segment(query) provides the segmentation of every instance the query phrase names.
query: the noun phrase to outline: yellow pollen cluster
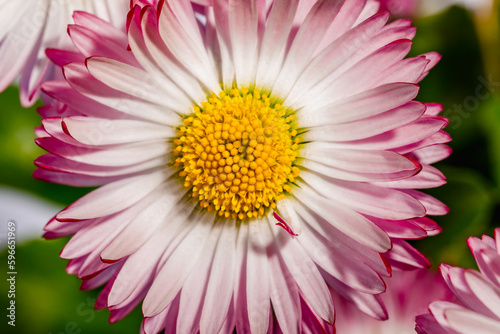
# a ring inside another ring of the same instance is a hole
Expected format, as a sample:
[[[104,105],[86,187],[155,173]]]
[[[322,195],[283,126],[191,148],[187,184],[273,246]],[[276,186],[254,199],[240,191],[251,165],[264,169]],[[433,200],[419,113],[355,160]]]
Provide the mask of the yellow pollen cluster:
[[[290,185],[298,175],[299,170],[294,163],[298,156],[299,139],[295,127],[293,112],[274,101],[266,94],[256,89],[241,88],[222,91],[219,95],[213,94],[199,107],[194,107],[194,112],[184,119],[184,125],[178,129],[178,136],[174,141],[174,165],[180,169],[179,175],[184,181],[184,186],[192,189],[192,196],[198,199],[201,206],[209,211],[216,211],[219,216],[230,217],[241,220],[264,215],[267,209],[276,207],[276,201],[285,197],[284,193],[291,190]]]

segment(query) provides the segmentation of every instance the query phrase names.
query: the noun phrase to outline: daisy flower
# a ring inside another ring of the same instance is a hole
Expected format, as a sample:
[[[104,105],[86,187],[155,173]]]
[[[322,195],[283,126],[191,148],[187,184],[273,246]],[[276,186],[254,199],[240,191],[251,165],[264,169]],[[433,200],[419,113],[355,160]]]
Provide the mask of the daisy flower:
[[[445,333],[460,334],[472,333],[493,334],[500,333],[500,229],[495,229],[495,239],[485,235],[480,239],[474,237],[468,238],[468,244],[479,268],[480,272],[476,270],[450,266],[445,264],[441,265],[440,269],[446,283],[461,304],[441,301],[434,301],[429,306],[430,314],[422,315],[417,318],[417,332],[421,334]]]
[[[333,294],[337,312],[335,326],[337,334],[377,334],[381,333],[388,334],[408,334],[415,333],[415,317],[426,310],[429,302],[437,300],[452,300],[453,296],[440,274],[421,269],[412,271],[402,271],[394,272],[393,276],[386,280],[387,288],[386,292],[380,295],[380,299],[386,306],[388,320],[384,321],[380,321],[361,312],[350,303],[344,299]]]
[[[71,21],[71,16],[74,10],[83,10],[94,14],[120,27],[124,27],[126,19],[126,14],[129,9],[130,0],[26,0],[20,1],[0,0],[0,60],[0,92],[8,87],[16,78],[20,77],[20,97],[22,105],[26,107],[34,104],[40,95],[39,87],[41,82],[53,78],[54,74],[53,67],[45,54],[45,48],[70,48],[71,42],[66,33],[66,27]]]
[[[37,128],[37,143],[49,152],[36,160],[35,178],[76,186],[101,186],[57,214],[46,226],[46,238],[75,234],[60,254],[69,260],[67,271],[81,278],[83,290],[105,285],[96,306],[111,309],[110,321],[117,321],[142,302],[143,332],[221,333],[264,333],[273,327],[285,333],[299,332],[303,318],[317,319],[331,331],[335,313],[330,288],[336,291],[365,311],[384,317],[383,308],[376,295],[385,290],[384,278],[391,276],[391,268],[404,269],[428,266],[427,260],[405,241],[439,233],[439,227],[425,215],[446,214],[447,206],[417,190],[444,184],[444,175],[429,165],[448,156],[448,135],[441,130],[448,122],[437,115],[442,106],[414,101],[419,89],[417,84],[440,59],[436,53],[406,59],[415,30],[406,19],[387,24],[388,12],[378,13],[373,1],[348,0],[294,1],[214,0],[211,6],[194,6],[187,0],[164,0],[159,7],[136,5],[129,14],[127,33],[89,14],[77,12],[68,31],[80,54],[58,50],[48,53],[54,62],[63,67],[65,80],[43,83],[42,90],[57,102],[40,108],[43,127]]]

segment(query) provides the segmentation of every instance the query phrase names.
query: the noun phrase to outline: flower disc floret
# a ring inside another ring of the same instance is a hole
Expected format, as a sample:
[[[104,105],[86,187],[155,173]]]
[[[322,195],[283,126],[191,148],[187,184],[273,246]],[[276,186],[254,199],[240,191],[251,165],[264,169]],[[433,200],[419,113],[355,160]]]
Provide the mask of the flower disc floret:
[[[268,209],[276,207],[276,202],[285,197],[285,193],[290,191],[292,184],[300,171],[296,164],[300,140],[297,135],[294,111],[284,106],[265,92],[246,88],[239,89],[235,88],[208,96],[207,101],[195,107],[193,113],[184,118],[184,125],[178,128],[178,136],[174,141],[174,166],[180,168],[179,176],[183,179],[185,187],[191,189],[193,197],[197,198],[201,207],[211,211],[216,211],[219,216],[241,219],[264,216]]]

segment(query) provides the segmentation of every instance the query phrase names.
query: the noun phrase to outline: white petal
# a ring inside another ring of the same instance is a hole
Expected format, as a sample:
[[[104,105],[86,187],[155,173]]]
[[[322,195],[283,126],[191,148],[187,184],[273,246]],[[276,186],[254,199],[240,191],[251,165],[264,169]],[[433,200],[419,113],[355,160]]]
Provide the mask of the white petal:
[[[143,174],[164,168],[170,161],[166,156],[162,156],[137,164],[114,167],[94,165],[91,165],[66,159],[62,157],[51,154],[45,154],[38,157],[34,162],[36,166],[47,170],[66,173],[100,177],[122,177]]]
[[[351,0],[344,2],[340,11],[337,15],[333,21],[331,25],[325,33],[322,41],[316,52],[320,52],[328,45],[349,31],[355,24],[358,18],[366,4],[367,0]]]
[[[304,108],[299,111],[298,116],[301,126],[309,127],[318,126],[326,124],[337,124],[355,121],[370,117],[375,116],[402,106],[414,99],[418,95],[419,87],[413,84],[401,83],[391,83],[374,88],[349,97],[335,100],[330,99],[329,104],[325,106],[327,99],[318,99],[317,102],[307,103]]]
[[[367,265],[362,262],[353,263],[355,258],[349,256],[348,251],[344,251],[340,250],[341,246],[337,247],[331,243],[323,236],[309,227],[304,223],[304,233],[297,239],[313,260],[320,268],[340,281],[345,282],[350,287],[364,293],[377,294],[385,291],[385,284],[379,275]]]
[[[235,222],[231,221],[227,221],[222,227],[222,231],[215,252],[202,311],[200,323],[200,333],[218,333],[220,330],[228,313],[228,309],[233,295],[233,283],[235,271],[235,249],[236,233]],[[193,243],[192,246],[197,245]]]
[[[347,123],[339,124],[326,124],[311,128],[303,135],[305,140],[313,142],[318,141],[332,142],[337,141],[350,141],[368,138],[397,128],[410,123],[420,118],[425,113],[425,106],[423,103],[412,101],[398,108],[370,117]]]
[[[101,218],[89,221],[87,224],[77,231],[61,252],[60,257],[68,259],[84,256],[90,253],[101,244],[106,244],[114,238],[126,225],[127,220],[129,220],[127,214],[130,214],[130,210],[127,210],[126,214],[121,213],[111,217]]]
[[[169,232],[165,230],[158,233],[136,252],[129,256],[125,261],[122,268],[119,272],[113,285],[108,297],[108,306],[117,305],[125,301],[134,291],[147,289],[154,278],[154,272],[162,255],[167,247],[166,240],[168,237]]]
[[[164,126],[158,124],[140,121],[128,120],[107,120],[105,119],[77,116],[65,118],[62,122],[71,136],[81,143],[95,146],[108,145],[137,142],[158,139],[166,140],[175,136],[175,131],[172,127]]]
[[[424,216],[426,211],[423,205],[411,196],[397,190],[381,188],[370,184],[362,183],[347,182],[326,177],[322,177],[311,173],[307,171],[301,171],[301,176],[311,187],[315,189],[325,197],[341,202],[359,212],[373,216],[393,220],[407,219]]]
[[[228,0],[213,0],[213,9],[211,8],[207,9],[207,28],[209,27],[216,31],[216,38],[212,37],[215,45],[214,52],[215,60],[219,62],[220,69],[223,83],[232,83],[235,75],[235,70],[232,58],[232,47],[229,28],[228,7]]]
[[[390,151],[360,150],[353,149],[353,150],[336,149],[332,144],[315,142],[305,145],[301,152],[301,157],[305,159],[312,160],[334,168],[346,170],[351,172],[381,174],[385,173],[389,174],[407,171],[415,174],[421,169],[417,162],[411,160],[406,157]]]
[[[469,286],[471,290],[477,297],[499,320],[499,326],[500,324],[500,288],[494,285],[494,284],[484,277],[477,271],[467,270],[464,274],[465,279]]]
[[[329,92],[334,92],[342,96],[350,96],[378,86],[384,83],[384,70],[400,61],[407,55],[411,48],[411,42],[408,40],[399,40],[386,45],[365,58],[350,68],[344,73],[337,77],[331,76],[328,80],[332,83],[328,86]],[[359,78],[365,78],[360,81]],[[402,82],[408,82],[406,79]]]
[[[67,106],[84,113],[85,115],[95,117],[114,120],[121,119],[135,119],[139,118],[119,111],[113,108],[100,103],[88,97],[83,95],[71,87],[67,81],[47,81],[42,84],[42,91]]]
[[[328,1],[318,1],[310,11],[304,21],[299,28],[287,55],[279,76],[273,88],[273,93],[286,99],[290,90],[305,67],[309,62],[311,57],[324,36],[323,34],[329,27],[345,1],[326,0]]]
[[[258,8],[257,10],[258,1],[236,0],[229,0],[229,31],[231,38],[232,54],[235,71],[236,81],[239,87],[246,86],[254,82],[255,78],[256,65],[258,46],[257,34],[258,22]]]
[[[56,217],[61,220],[87,219],[100,217],[115,213],[129,207],[137,202],[160,185],[173,172],[169,169],[168,169],[145,175],[141,175],[110,183],[95,190],[81,198],[64,210],[59,213]]]
[[[168,155],[171,151],[171,143],[163,140],[157,140],[139,143],[133,143],[120,145],[116,147],[95,148],[88,146],[84,147],[68,145],[61,145],[61,142],[52,137],[46,138],[39,138],[35,140],[38,145],[47,151],[54,154],[77,163],[110,167],[128,166],[145,162],[157,158]]]
[[[418,174],[410,178],[402,179],[393,181],[381,182],[375,183],[379,186],[384,187],[406,189],[421,189],[432,188],[440,186],[446,183],[446,179],[444,175],[439,170],[434,167],[424,164],[423,163],[422,169]]]
[[[248,308],[247,307],[246,285],[247,260],[248,242],[249,224],[242,224],[238,230],[238,236],[236,242],[236,249],[235,253],[236,257],[236,271],[234,283],[234,301],[233,305],[235,314],[235,324],[237,332],[250,332],[250,326],[247,313]]]
[[[177,321],[176,329],[176,333],[197,333],[199,329],[201,314],[209,278],[214,255],[221,232],[221,228],[220,224],[215,223],[211,231],[204,237],[206,241],[203,247],[199,257],[190,275],[185,281],[182,289],[178,317],[183,321]]]
[[[109,39],[97,32],[94,30],[99,28],[94,26],[91,28],[79,25],[68,25],[68,33],[70,36],[73,43],[81,54],[86,57],[99,56],[103,56],[114,59],[118,61],[134,65],[138,64],[131,53],[126,51],[127,43],[126,45],[126,40],[122,40],[118,41]]]
[[[10,33],[1,41],[0,48],[0,73],[2,73],[2,78],[0,78],[0,91],[3,91],[18,75],[26,64],[32,58],[36,57],[37,52],[36,45],[40,38],[43,31],[43,26],[46,22],[49,2],[44,1],[42,2],[37,2],[34,6],[31,2],[29,6],[24,7],[27,10],[23,16],[26,18],[20,26],[20,30],[15,30],[16,33]],[[37,17],[37,20],[30,22],[29,17]],[[10,18],[1,22],[8,22],[14,18]],[[17,10],[10,10],[9,13],[16,12]],[[7,14],[7,9],[3,9],[2,12],[6,11]],[[18,9],[22,11],[22,6]]]
[[[256,78],[256,85],[271,88],[277,77],[285,56],[287,38],[292,27],[293,21],[299,2],[298,0],[276,0],[273,4],[267,23],[262,42]]]
[[[378,252],[372,250],[356,241],[340,231],[331,224],[325,220],[315,212],[306,207],[296,199],[292,199],[291,202],[296,211],[307,225],[323,237],[328,240],[328,244],[346,257],[350,257],[353,261],[348,263],[354,262],[360,264],[367,265],[374,270],[381,276],[390,277],[390,272]]]
[[[364,46],[364,42],[381,29],[388,19],[389,13],[381,13],[353,29],[334,41],[324,50],[319,54],[309,63],[304,71],[297,80],[287,99],[287,103],[292,104],[296,102],[313,87],[327,77],[354,53],[360,48]]]
[[[210,232],[204,233],[208,229],[203,228],[200,232],[187,236],[188,240],[180,243],[173,253],[167,259],[164,266],[160,268],[148,293],[144,300],[143,307],[143,314],[146,316],[153,316],[159,313],[172,302],[182,288],[188,284],[186,280],[198,270],[193,270],[201,260],[207,257],[209,269],[210,268],[217,241],[221,231],[221,227],[216,223]],[[199,277],[198,285],[197,289],[203,288],[195,298],[203,298],[205,287],[208,281],[209,272],[206,277]],[[198,225],[205,225],[205,227],[211,227],[211,222],[207,221],[198,221]],[[192,246],[198,243],[205,241],[205,246],[199,247]],[[182,296],[181,292],[181,297],[180,312],[183,307]],[[193,304],[191,308],[197,308],[202,305]],[[186,291],[187,296],[191,294],[191,291]],[[197,255],[199,256],[191,257],[190,255]]]
[[[172,9],[180,5],[187,9],[190,5],[189,1],[185,0],[168,0],[168,5],[163,6],[159,18],[159,32],[163,40],[177,60],[197,78],[210,90],[216,92],[220,86],[216,76],[214,64],[212,64],[206,50],[196,21],[193,22],[194,14],[191,15],[190,19],[185,22],[181,21],[182,17],[177,17],[177,10]]]
[[[175,222],[184,221],[192,210],[192,205],[187,205],[181,202],[182,195],[187,191],[176,179],[170,179],[159,187],[156,191],[156,200],[147,207],[142,210],[126,227],[106,248],[101,255],[102,258],[109,261],[116,261],[129,255],[136,251],[145,244],[148,240],[161,227],[167,225],[171,225],[175,226]]]
[[[113,89],[96,79],[88,73],[87,69],[84,65],[72,63],[63,67],[65,77],[69,84],[76,90],[82,94],[102,104],[137,118],[145,119],[150,121],[173,126],[177,126],[181,121],[180,117],[164,106],[160,106],[149,101],[135,97],[120,91]],[[183,111],[189,106],[183,105],[178,108]],[[83,108],[82,112],[86,113],[86,108]]]
[[[498,334],[500,331],[500,321],[496,319],[492,319],[478,313],[463,309],[448,309],[444,311],[444,313],[450,327],[457,331],[461,333],[470,333],[493,334]]]
[[[334,307],[326,284],[315,264],[299,243],[291,239],[289,235],[285,233],[276,235],[276,241],[283,257],[283,259],[301,292],[301,296],[313,311],[320,317],[329,323],[333,323],[334,319]]]
[[[395,129],[373,137],[362,140],[347,142],[336,143],[337,148],[353,148],[362,149],[385,150],[390,150],[397,149],[396,152],[403,154],[410,150],[416,142],[417,143],[426,140],[441,130],[441,129],[448,124],[446,120],[438,118],[423,117],[407,125],[402,126]],[[407,149],[405,147],[403,153],[400,149],[398,149],[407,145],[412,145],[412,147]],[[440,155],[441,151],[435,155]]]
[[[268,328],[269,314],[271,312],[270,303],[270,290],[268,262],[266,250],[265,234],[270,234],[270,232],[267,221],[254,220],[249,223],[249,234],[246,266],[246,288],[247,310],[251,333],[256,333],[265,334]]]
[[[130,296],[138,291],[147,291],[155,279],[158,270],[163,267],[180,245],[187,247],[192,244],[188,242],[194,238],[196,244],[205,241],[205,233],[209,226],[202,224],[196,224],[201,221],[200,215],[194,215],[191,220],[185,219],[186,215],[182,216],[182,211],[178,219],[164,225],[138,250],[127,258],[124,266],[117,278],[117,282],[123,283],[118,286],[114,286],[109,297],[109,305],[116,305],[120,303],[125,303]],[[185,251],[179,255],[186,254],[187,258],[185,259],[184,264],[197,260],[188,256],[193,253]],[[172,270],[171,275],[179,274],[179,270],[184,270],[186,266],[182,266]],[[187,245],[182,243],[187,241]]]
[[[178,87],[168,80],[159,80],[158,77],[136,67],[111,59],[97,57],[93,57],[86,60],[86,65],[91,75],[108,86],[116,90],[130,95],[137,98],[165,107],[165,113],[172,113],[172,110],[179,111],[190,110],[191,102]]]
[[[283,333],[297,334],[300,333],[301,310],[300,305],[300,300],[298,288],[295,282],[291,279],[291,275],[279,253],[279,250],[274,243],[268,251],[269,265],[270,289],[270,295],[273,308],[275,314],[279,325]]]
[[[206,95],[201,86],[199,81],[194,78],[191,73],[178,63],[161,38],[158,31],[157,14],[153,8],[149,7],[141,13],[142,19],[139,26],[134,20],[129,27],[130,46],[138,60],[145,69],[160,80],[165,80],[160,77],[168,77],[170,82],[177,84],[187,96],[195,103],[203,100]]]
[[[304,183],[300,183],[300,190],[293,193],[296,197],[309,208],[345,234],[364,245],[372,249],[381,253],[385,252],[391,248],[391,240],[383,231],[370,221],[351,209],[335,201],[324,198]]]

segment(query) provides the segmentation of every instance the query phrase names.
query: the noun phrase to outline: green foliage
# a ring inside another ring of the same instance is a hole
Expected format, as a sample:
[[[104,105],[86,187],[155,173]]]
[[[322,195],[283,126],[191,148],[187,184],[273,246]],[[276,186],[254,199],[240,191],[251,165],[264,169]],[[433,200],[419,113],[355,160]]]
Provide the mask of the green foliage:
[[[12,334],[40,333],[55,334],[83,334],[87,333],[98,334],[126,333],[131,332],[137,333],[142,316],[139,308],[120,322],[112,325],[108,323],[109,311],[105,310],[96,311],[93,307],[99,291],[79,291],[80,280],[64,271],[68,261],[60,259],[58,255],[67,240],[60,239],[55,241],[37,240],[16,247],[16,294],[15,298],[16,308],[16,327],[7,326],[6,321],[2,321],[0,325],[0,332]],[[8,306],[9,300],[6,293],[1,293],[0,298],[0,305],[4,311]],[[7,254],[4,250],[0,255],[0,263],[7,263]],[[4,279],[2,280],[1,291],[9,291]]]

